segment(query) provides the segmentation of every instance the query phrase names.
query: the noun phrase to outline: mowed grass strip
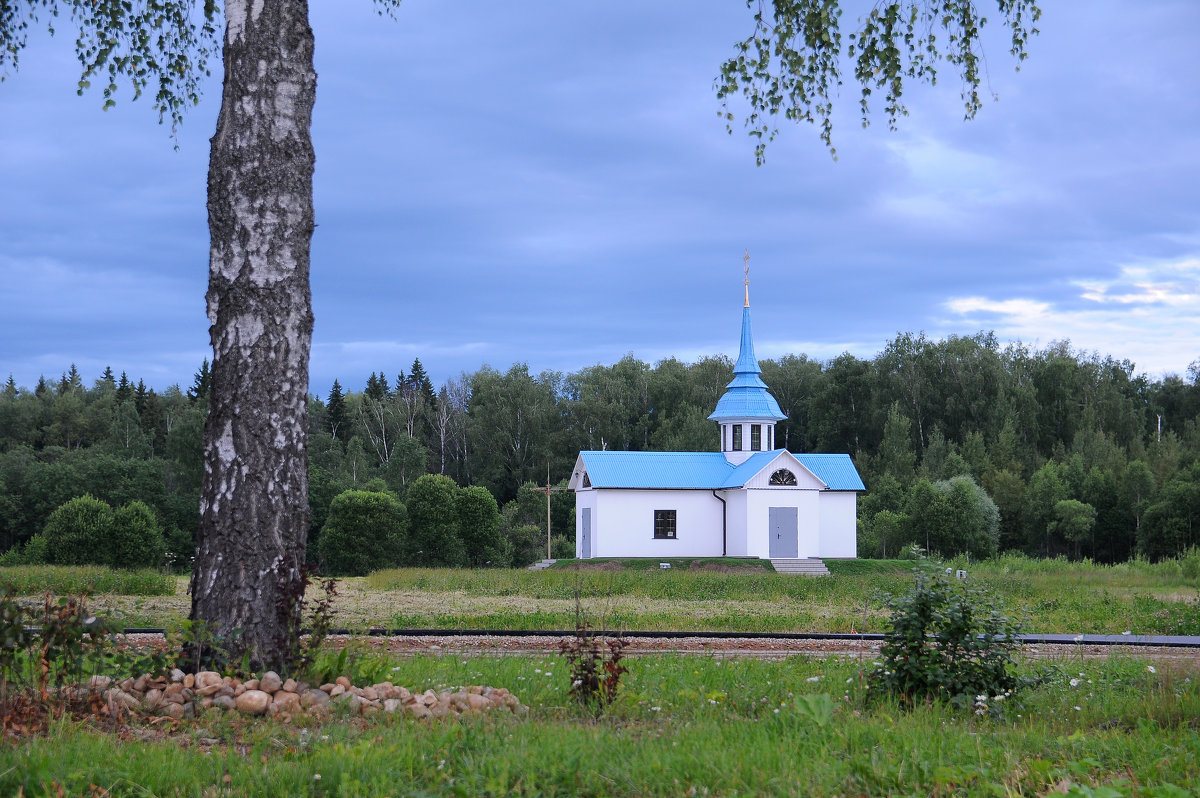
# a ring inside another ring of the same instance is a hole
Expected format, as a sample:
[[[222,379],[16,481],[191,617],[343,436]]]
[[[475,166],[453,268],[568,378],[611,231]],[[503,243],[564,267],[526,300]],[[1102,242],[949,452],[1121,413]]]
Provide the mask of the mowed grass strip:
[[[17,739],[0,747],[0,795],[83,794],[183,796],[612,795],[1037,795],[1074,790],[1077,795],[1187,796],[1200,781],[1200,691],[1195,672],[1170,671],[1138,660],[1058,664],[1045,682],[996,717],[933,703],[908,711],[892,700],[867,701],[856,664],[796,657],[780,662],[665,656],[632,657],[617,702],[599,718],[571,703],[566,663],[558,658],[418,657],[400,660],[364,655],[352,662],[358,676],[389,679],[413,690],[482,683],[509,686],[531,710],[527,716],[498,715],[469,721],[419,722],[394,717],[366,721],[337,718],[296,726],[210,714],[167,730],[158,723],[112,733],[75,723],[57,723],[48,736]],[[804,696],[828,696],[828,715],[805,710]]]
[[[576,600],[593,628],[646,631],[813,632],[882,632],[888,622],[879,595],[906,591],[912,586],[911,561],[828,560],[831,576],[816,578],[776,574],[749,560],[725,570],[692,569],[688,560],[669,570],[658,569],[658,560],[586,562],[577,570],[570,561],[546,571],[406,568],[380,571],[365,577],[339,580],[334,626],[363,631],[372,628],[558,630],[574,628]],[[972,583],[995,593],[1014,616],[1026,616],[1030,632],[1200,635],[1200,579],[1190,573],[1189,561],[1133,562],[1110,566],[1009,556],[978,563],[951,560],[944,567],[966,570]],[[21,592],[34,602],[45,589],[65,595],[61,587],[89,587],[91,606],[125,626],[175,627],[188,614],[187,578],[157,575],[154,589],[170,593],[122,595],[134,592],[137,577],[103,569],[16,569],[24,579]],[[88,580],[68,581],[64,574],[88,573]],[[119,587],[119,579],[132,579],[134,587]]]

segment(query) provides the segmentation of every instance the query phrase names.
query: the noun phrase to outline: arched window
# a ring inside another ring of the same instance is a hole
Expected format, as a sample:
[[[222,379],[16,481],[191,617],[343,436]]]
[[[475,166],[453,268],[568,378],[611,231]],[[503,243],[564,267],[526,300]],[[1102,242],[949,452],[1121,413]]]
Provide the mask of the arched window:
[[[769,484],[777,486],[797,486],[797,479],[794,473],[786,469],[781,469],[774,472],[770,477]]]

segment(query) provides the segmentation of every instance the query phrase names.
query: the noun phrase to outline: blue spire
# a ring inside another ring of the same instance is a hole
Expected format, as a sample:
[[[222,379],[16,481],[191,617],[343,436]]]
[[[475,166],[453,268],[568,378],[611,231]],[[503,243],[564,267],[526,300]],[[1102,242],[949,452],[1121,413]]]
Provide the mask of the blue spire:
[[[760,378],[761,371],[754,352],[751,328],[750,311],[747,292],[746,304],[743,311],[739,357],[735,364],[733,380],[727,385],[727,390],[720,400],[714,412],[708,418],[715,421],[738,419],[775,422],[786,418],[775,399],[768,391],[768,386]]]

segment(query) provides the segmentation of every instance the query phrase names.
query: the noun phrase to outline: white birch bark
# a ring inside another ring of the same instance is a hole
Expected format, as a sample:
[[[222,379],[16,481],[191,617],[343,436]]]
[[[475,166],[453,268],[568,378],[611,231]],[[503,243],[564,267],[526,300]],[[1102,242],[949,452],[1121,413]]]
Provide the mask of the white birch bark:
[[[313,64],[313,41],[305,0],[227,0],[222,104],[210,156],[208,207],[211,239],[208,308],[214,352],[209,411],[204,438],[205,460],[196,563],[191,580],[192,616],[220,636],[229,656],[237,661],[248,651],[253,667],[285,667],[299,621],[299,597],[309,517],[307,498],[308,367],[313,319],[309,282],[309,252],[313,226],[312,178],[314,159],[310,130],[316,80]]]

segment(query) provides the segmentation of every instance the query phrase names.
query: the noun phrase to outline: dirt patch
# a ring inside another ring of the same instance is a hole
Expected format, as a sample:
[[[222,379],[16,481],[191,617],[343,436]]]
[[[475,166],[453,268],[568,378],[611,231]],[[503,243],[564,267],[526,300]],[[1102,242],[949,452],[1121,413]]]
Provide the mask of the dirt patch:
[[[688,571],[700,571],[721,573],[728,574],[757,574],[766,573],[766,569],[761,566],[732,566],[721,563],[711,562],[693,561],[689,566]]]
[[[607,572],[624,571],[624,566],[621,562],[609,561],[608,562],[590,563],[573,563],[561,570],[597,571],[602,572]]]

